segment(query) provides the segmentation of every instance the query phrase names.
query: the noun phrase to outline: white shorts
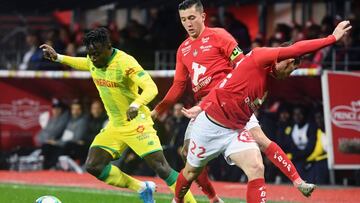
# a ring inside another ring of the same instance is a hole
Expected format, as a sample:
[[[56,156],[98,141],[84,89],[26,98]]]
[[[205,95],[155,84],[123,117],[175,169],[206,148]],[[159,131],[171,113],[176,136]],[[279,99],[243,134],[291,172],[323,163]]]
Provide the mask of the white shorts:
[[[221,154],[223,154],[228,164],[232,165],[234,164],[229,157],[231,154],[250,149],[260,149],[250,134],[247,129],[237,130],[230,129],[222,127],[210,120],[205,113],[206,112],[201,112],[192,124],[192,128],[190,136],[190,143],[187,158],[187,162],[194,167],[200,167],[204,166],[211,160],[215,158]]]
[[[251,116],[249,121],[246,124],[245,129],[248,130],[249,130],[255,127],[260,127],[259,122],[254,114],[251,115],[253,116]],[[194,119],[191,119],[188,124],[187,129],[186,129],[184,137],[184,141],[190,139],[190,137],[193,126]]]

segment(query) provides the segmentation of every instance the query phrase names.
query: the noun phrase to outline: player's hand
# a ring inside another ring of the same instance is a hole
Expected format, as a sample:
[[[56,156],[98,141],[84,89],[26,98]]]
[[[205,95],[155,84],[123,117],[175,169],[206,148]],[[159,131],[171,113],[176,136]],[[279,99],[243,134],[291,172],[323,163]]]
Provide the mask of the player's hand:
[[[157,111],[156,110],[152,110],[151,112],[151,116],[153,120],[156,120],[157,119],[159,115]]]
[[[50,46],[46,44],[43,44],[39,47],[42,49],[44,55],[44,59],[45,58],[49,60],[54,61],[57,59],[57,52]]]
[[[288,60],[284,60],[276,64],[275,71],[274,69],[274,74],[273,74],[276,79],[284,79],[290,76],[290,75],[297,67],[294,63],[295,59],[286,59]]]
[[[136,107],[129,107],[129,108],[126,113],[127,117],[127,121],[129,121],[135,118],[138,114],[138,108]]]
[[[186,117],[192,119],[197,117],[199,113],[200,114],[202,111],[202,110],[199,106],[195,106],[189,109],[187,109],[183,107],[181,111]]]
[[[350,21],[343,21],[339,23],[334,30],[333,35],[335,36],[336,40],[337,41],[338,41],[353,27],[350,25]]]

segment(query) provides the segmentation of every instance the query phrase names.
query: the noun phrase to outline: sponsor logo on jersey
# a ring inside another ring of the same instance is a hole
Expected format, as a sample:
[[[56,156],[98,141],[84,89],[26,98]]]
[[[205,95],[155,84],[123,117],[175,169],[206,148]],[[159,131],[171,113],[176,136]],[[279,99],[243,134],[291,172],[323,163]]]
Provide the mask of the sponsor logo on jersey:
[[[211,82],[212,78],[211,76],[207,76],[207,77],[202,78],[201,82],[200,80],[199,83],[197,85],[192,88],[193,92],[195,92],[195,93],[199,91],[202,87],[206,86]]]
[[[209,37],[203,37],[201,40],[203,44],[208,42],[209,41]]]
[[[98,86],[113,87],[119,87],[119,84],[115,83],[117,82],[110,81],[103,79],[94,79],[96,78],[93,79],[95,84]]]
[[[125,70],[125,75],[128,76],[135,72],[135,69],[133,68],[127,68],[129,69]]]
[[[183,55],[184,56],[185,56],[189,53],[191,49],[191,45],[187,46],[181,49],[181,51]]]
[[[212,45],[205,45],[207,46],[201,45],[203,46],[200,46],[201,51],[203,52],[210,51],[212,47]]]
[[[345,128],[360,131],[360,100],[356,101],[352,101],[350,105],[340,105],[336,106],[331,109],[331,120],[333,124],[341,128]]]
[[[135,137],[139,140],[138,141],[144,140],[150,138],[150,135],[147,133],[142,133],[139,135]]]

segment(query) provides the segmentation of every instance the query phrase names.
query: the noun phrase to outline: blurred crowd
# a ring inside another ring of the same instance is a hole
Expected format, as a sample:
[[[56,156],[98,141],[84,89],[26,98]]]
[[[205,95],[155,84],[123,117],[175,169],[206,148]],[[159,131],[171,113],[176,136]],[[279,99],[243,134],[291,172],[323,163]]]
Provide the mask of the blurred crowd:
[[[28,160],[28,165],[35,164],[30,161],[34,159],[40,160],[41,165],[38,169],[50,169],[54,170],[58,169],[69,170],[74,170],[78,172],[83,172],[82,167],[85,163],[88,150],[94,138],[106,124],[108,120],[106,113],[100,100],[95,100],[91,102],[89,110],[86,110],[83,103],[77,99],[73,100],[69,105],[58,99],[53,99],[51,110],[48,112],[43,112],[39,117],[39,121],[42,128],[38,134],[34,136],[34,143],[33,147],[28,147],[24,148],[20,147],[15,149],[11,154],[22,156],[24,161]],[[12,165],[9,169],[18,170],[28,170],[21,166],[21,159],[20,159],[10,161]]]
[[[360,47],[359,28],[357,24],[358,20],[354,19],[350,19],[350,20],[354,28],[352,32],[346,35],[344,39],[333,46],[326,47],[314,53],[304,56],[300,65],[300,68],[306,68],[331,69],[334,61],[337,70],[359,70],[360,68],[356,63],[360,55],[359,50],[356,49]],[[330,16],[325,16],[319,24],[309,21],[304,27],[295,23],[291,25],[281,23],[277,24],[271,37],[266,40],[260,35],[253,41],[251,46],[252,48],[262,46],[277,47],[282,45],[283,43],[288,42],[294,43],[301,40],[308,40],[317,38],[326,37],[332,33],[335,27],[343,19],[339,16],[332,17]]]
[[[135,20],[130,20],[123,29],[119,29],[114,21],[105,26],[109,29],[114,47],[124,50],[135,57],[145,69],[154,69],[155,50],[176,50],[186,35],[180,23],[176,12],[172,10],[161,9],[156,12],[150,12],[147,25],[141,24]],[[288,41],[295,42],[300,40],[324,37],[332,33],[334,27],[338,22],[342,20],[339,16],[332,17],[328,16],[324,17],[320,24],[309,22],[304,26],[294,23],[292,25],[281,23],[275,25],[275,29],[267,37],[260,33],[252,41],[247,27],[244,23],[235,18],[231,12],[225,12],[222,22],[217,15],[209,15],[207,23],[209,27],[223,27],[234,36],[245,53],[258,46],[268,46],[272,47],[279,46],[283,43]],[[80,24],[76,24],[70,27],[68,26],[61,26],[47,30],[30,30],[27,32],[24,40],[27,45],[26,51],[22,58],[22,62],[13,68],[23,70],[61,70],[69,68],[58,64],[48,62],[43,59],[41,50],[38,48],[40,44],[45,43],[53,46],[58,53],[65,54],[71,56],[82,56],[86,55],[86,50],[82,43],[84,33],[88,31],[80,26]],[[354,27],[352,32],[342,41],[332,47],[328,47],[320,50],[303,58],[303,62],[301,66],[305,68],[331,68],[333,58],[335,60],[337,69],[354,70],[359,70],[358,64],[351,64],[358,60],[360,52],[355,48],[360,47],[360,37],[359,33],[358,20],[352,17],[351,22]],[[94,24],[92,28],[100,26],[99,24]]]

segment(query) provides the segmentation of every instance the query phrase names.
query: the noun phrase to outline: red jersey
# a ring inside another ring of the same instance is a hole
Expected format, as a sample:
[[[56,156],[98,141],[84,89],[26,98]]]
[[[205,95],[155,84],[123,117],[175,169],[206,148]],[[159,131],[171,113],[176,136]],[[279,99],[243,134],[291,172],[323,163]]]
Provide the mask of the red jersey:
[[[326,38],[311,40],[300,41],[289,47],[269,48],[256,48],[245,56],[237,65],[237,67],[222,80],[209,94],[201,103],[200,106],[208,115],[225,126],[234,129],[239,129],[243,128],[250,118],[254,111],[263,103],[267,93],[266,83],[268,74],[275,65],[277,61],[281,61],[286,59],[298,57],[329,45],[336,42],[335,36],[331,35]]]
[[[242,53],[241,49],[236,49],[238,44],[234,38],[225,30],[221,28],[211,28],[205,27],[204,31],[195,39],[188,38],[178,47],[176,58],[176,67],[173,85],[172,86],[165,97],[154,109],[160,114],[176,102],[182,95],[186,87],[186,80],[190,77],[193,90],[195,97],[198,101],[209,93],[209,91],[229,73],[234,69],[230,59],[232,55],[237,55]]]

